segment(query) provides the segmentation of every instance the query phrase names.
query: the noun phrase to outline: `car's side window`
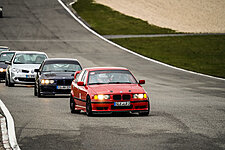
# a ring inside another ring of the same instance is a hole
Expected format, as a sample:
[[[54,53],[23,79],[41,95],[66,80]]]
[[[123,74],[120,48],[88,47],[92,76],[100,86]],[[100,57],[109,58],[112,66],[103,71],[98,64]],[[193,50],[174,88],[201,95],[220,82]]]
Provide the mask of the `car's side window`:
[[[85,83],[86,79],[86,78],[88,71],[85,71],[83,76],[81,80],[83,82],[84,82],[85,85],[86,81]]]
[[[42,71],[43,69],[44,63],[43,61],[39,68],[39,71]]]
[[[82,72],[80,73],[78,78],[78,82],[81,81],[83,75],[86,70],[82,70],[84,71],[80,71]]]
[[[80,74],[79,72],[76,76],[75,83],[79,82],[78,81],[78,79]]]

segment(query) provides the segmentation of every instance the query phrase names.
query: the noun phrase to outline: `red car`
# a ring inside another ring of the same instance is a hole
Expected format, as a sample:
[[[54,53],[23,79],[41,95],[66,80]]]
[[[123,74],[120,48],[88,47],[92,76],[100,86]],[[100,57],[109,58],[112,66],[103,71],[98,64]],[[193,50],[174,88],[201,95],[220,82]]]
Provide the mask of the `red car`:
[[[146,92],[141,85],[145,83],[145,80],[141,80],[138,82],[129,70],[125,68],[115,67],[109,67],[105,68],[100,67],[96,68],[87,68],[80,71],[76,72],[74,76],[75,80],[74,79],[71,85],[70,107],[71,113],[78,113],[82,110],[85,111],[88,116],[90,116],[94,113],[102,113],[123,112],[137,112],[141,115],[147,116],[150,111],[150,102]]]

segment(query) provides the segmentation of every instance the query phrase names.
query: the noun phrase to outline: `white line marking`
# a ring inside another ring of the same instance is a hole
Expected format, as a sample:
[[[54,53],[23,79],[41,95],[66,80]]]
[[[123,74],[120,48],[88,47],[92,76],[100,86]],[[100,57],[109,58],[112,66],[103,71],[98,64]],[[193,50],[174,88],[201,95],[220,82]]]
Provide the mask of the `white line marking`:
[[[3,103],[0,98],[0,106],[3,112],[6,117],[7,124],[8,130],[8,134],[10,146],[11,146],[13,150],[20,150],[19,145],[18,145],[15,133],[14,121],[9,111],[6,107],[4,103]]]
[[[186,72],[202,76],[214,79],[221,80],[225,81],[225,79],[217,77],[212,76],[199,73],[191,71],[190,71],[176,67],[166,64],[144,56],[134,52],[119,45],[110,41],[97,33],[96,32],[92,30],[86,25],[78,18],[74,15],[68,7],[66,7],[66,5],[60,0],[57,1],[68,11],[68,12],[71,16],[85,28],[92,33],[101,39],[121,49],[135,55],[147,60],[151,61],[155,63],[160,64],[167,67],[172,68],[177,70]]]
[[[1,120],[0,118],[1,122],[1,126],[2,138],[2,142],[5,149],[10,149],[11,148],[9,142],[8,131],[7,130],[6,121],[5,117],[0,114]]]

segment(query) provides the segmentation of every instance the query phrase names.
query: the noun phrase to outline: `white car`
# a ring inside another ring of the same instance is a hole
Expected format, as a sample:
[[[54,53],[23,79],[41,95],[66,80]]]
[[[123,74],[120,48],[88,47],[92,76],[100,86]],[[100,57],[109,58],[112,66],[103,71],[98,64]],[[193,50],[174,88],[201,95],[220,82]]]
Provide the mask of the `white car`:
[[[5,46],[0,46],[0,53],[3,51],[9,51],[9,48]]]
[[[34,71],[35,69],[39,69],[40,66],[43,61],[47,58],[48,58],[47,54],[43,52],[27,51],[17,51],[13,57],[11,61],[12,62],[7,61],[4,63],[8,64],[7,71],[6,69],[6,74],[5,85],[8,86],[14,86],[14,84],[34,84],[35,82],[36,74]]]

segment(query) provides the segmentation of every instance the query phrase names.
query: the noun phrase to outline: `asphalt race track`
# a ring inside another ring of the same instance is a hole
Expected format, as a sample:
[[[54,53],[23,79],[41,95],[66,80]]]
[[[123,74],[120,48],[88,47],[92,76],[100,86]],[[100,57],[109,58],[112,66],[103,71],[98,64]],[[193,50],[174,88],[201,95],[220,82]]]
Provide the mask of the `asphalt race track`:
[[[166,67],[152,62],[121,50],[118,48],[109,44],[95,36],[85,29],[71,17],[69,13],[61,6],[57,0],[1,0],[1,4],[4,8],[4,18],[0,18],[0,45],[5,45],[17,50],[40,50],[45,52],[51,57],[70,57],[78,59],[83,67],[102,66],[120,66],[129,68],[137,78],[146,80],[145,88],[150,96],[152,105],[151,114],[147,117],[141,117],[136,114],[99,115],[92,117],[87,117],[84,113],[78,114],[71,114],[69,108],[69,97],[52,97],[38,98],[33,96],[33,86],[16,85],[15,87],[5,87],[4,83],[0,83],[0,97],[11,113],[14,119],[18,144],[22,150],[26,150],[75,149],[98,149],[102,150],[109,149],[128,149],[132,150],[141,149],[154,149],[158,150],[163,149],[225,149],[225,81],[210,78],[192,74]]]

